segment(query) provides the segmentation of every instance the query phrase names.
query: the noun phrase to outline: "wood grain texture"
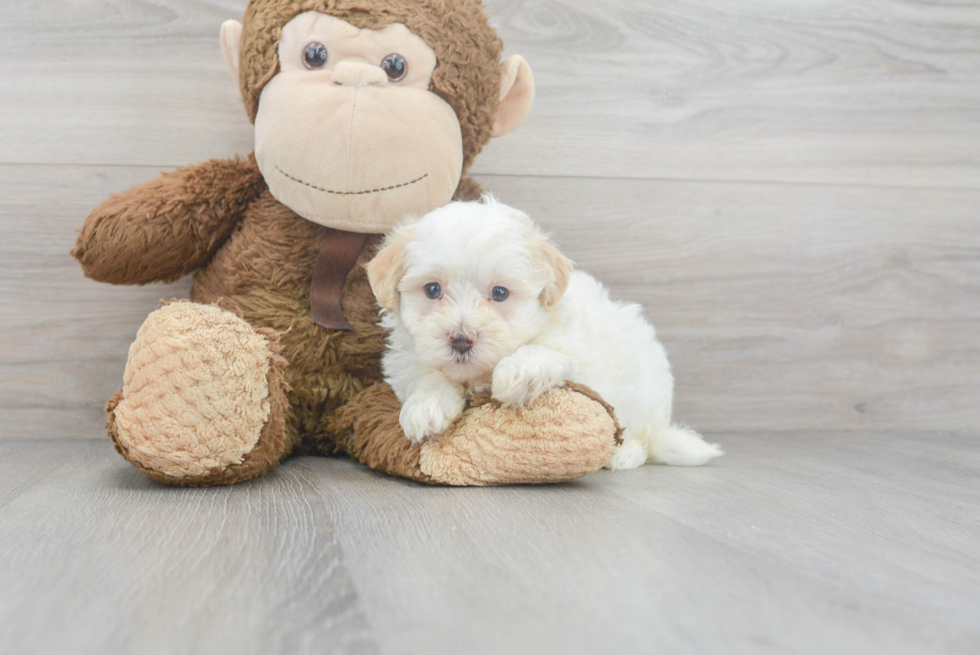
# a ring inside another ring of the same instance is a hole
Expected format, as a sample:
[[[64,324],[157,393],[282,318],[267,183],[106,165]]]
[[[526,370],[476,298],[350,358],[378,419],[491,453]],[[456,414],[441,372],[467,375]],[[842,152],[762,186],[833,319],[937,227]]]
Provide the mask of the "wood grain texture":
[[[675,416],[709,433],[737,430],[875,429],[974,430],[980,423],[980,207],[980,193],[969,191],[859,188],[812,185],[750,184],[496,177],[485,183],[541,221],[579,266],[605,282],[618,297],[642,303],[672,358],[676,381]]]
[[[186,295],[189,282],[122,289],[87,281],[67,254],[85,215],[103,198],[175,166],[251,150],[251,129],[218,50],[220,22],[240,16],[245,0],[42,0],[0,3],[0,545],[0,653],[474,653],[925,653],[974,653],[980,650],[980,456],[976,450],[980,381],[980,4],[950,0],[666,1],[488,0],[509,52],[524,53],[537,73],[538,98],[529,122],[516,134],[491,144],[476,162],[481,182],[542,221],[569,254],[623,297],[644,303],[670,353],[677,378],[677,417],[713,435],[729,454],[701,470],[648,467],[628,473],[603,472],[570,485],[489,489],[429,488],[387,478],[342,459],[297,459],[265,478],[234,488],[183,491],[153,485],[116,455],[104,437],[102,405],[119,386],[128,345],[158,299]]]
[[[139,287],[116,287],[85,280],[76,261],[69,254],[85,215],[108,194],[156,176],[160,171],[136,167],[32,166],[0,166],[0,224],[3,228],[0,252],[0,389],[1,438],[103,438],[104,403],[122,384],[122,373],[128,348],[147,314],[157,308],[161,299],[187,296],[189,279],[174,284]]]
[[[630,473],[602,472],[573,485],[538,488],[503,488],[487,494],[465,490],[422,490],[374,476],[369,487],[361,470],[330,461],[344,483],[332,494],[333,480],[325,479],[317,486],[342,517],[337,528],[367,613],[389,619],[378,623],[378,638],[387,652],[405,653],[478,651],[552,653],[632,652],[637,653],[967,653],[980,646],[980,570],[971,556],[980,549],[976,505],[980,498],[980,459],[969,437],[944,435],[803,434],[719,436],[729,455],[700,470],[648,466]],[[348,493],[346,484],[358,485],[359,493]]]
[[[606,282],[619,297],[643,303],[671,356],[677,381],[676,417],[710,433],[735,430],[872,429],[972,430],[980,421],[980,258],[980,193],[966,190],[886,189],[802,185],[606,180],[482,176],[481,182],[540,220],[578,265]],[[119,388],[127,350],[141,322],[164,299],[186,295],[188,280],[169,286],[115,287],[85,280],[68,252],[84,215],[106,194],[157,174],[153,168],[0,165],[0,221],[6,233],[0,244],[0,294],[4,299],[0,341],[0,405],[6,438],[101,438],[104,401]]]
[[[681,179],[822,182],[900,186],[980,187],[980,6],[972,2],[891,0],[809,0],[805,2],[698,0],[660,2],[561,0],[491,0],[487,5],[510,51],[523,53],[537,72],[538,98],[529,121],[518,133],[491,145],[476,163],[479,173]],[[2,163],[64,163],[174,166],[250,150],[251,130],[219,51],[217,35],[221,21],[241,16],[244,0],[77,0],[71,3],[43,0],[29,3],[4,3],[0,9],[0,138]]]
[[[0,653],[322,653],[327,643],[331,653],[377,653],[378,648],[351,583],[333,525],[315,491],[299,476],[270,476],[252,485],[234,489],[182,490],[158,486],[127,466],[103,443],[72,444],[67,448],[51,443],[0,443]],[[33,473],[29,482],[16,478],[26,470]]]
[[[554,486],[456,489],[421,486],[375,474],[345,459],[293,459],[271,476],[240,487],[196,491],[164,488],[144,479],[103,443],[0,442],[0,652],[144,653],[300,653],[304,652],[455,653],[740,653],[969,654],[980,648],[980,521],[980,458],[972,435],[889,432],[720,435],[728,455],[701,469],[647,467],[629,472],[603,472],[574,483]]]
[[[538,71],[539,97],[528,126],[480,155],[483,183],[544,221],[571,255],[625,298],[643,302],[670,350],[678,380],[677,416],[704,430],[891,429],[972,430],[980,417],[979,270],[980,184],[980,7],[951,3],[807,1],[789,6],[758,0],[730,7],[719,0],[663,3],[495,0],[487,5],[511,50],[526,53]],[[127,348],[145,315],[162,299],[186,295],[188,280],[168,287],[112,288],[84,280],[67,254],[84,217],[105,195],[156,175],[162,168],[250,150],[251,130],[218,51],[216,33],[222,19],[242,13],[242,1],[84,0],[68,4],[47,1],[0,6],[0,227],[6,237],[0,242],[0,407],[3,438],[99,438],[105,401],[119,386]],[[759,184],[675,180],[766,180]]]

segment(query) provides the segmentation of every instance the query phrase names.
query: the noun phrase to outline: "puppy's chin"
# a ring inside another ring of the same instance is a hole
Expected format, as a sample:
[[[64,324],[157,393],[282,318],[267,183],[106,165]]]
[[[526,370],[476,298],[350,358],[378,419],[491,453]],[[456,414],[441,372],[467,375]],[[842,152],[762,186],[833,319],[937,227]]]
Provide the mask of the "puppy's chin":
[[[490,378],[494,367],[493,364],[489,364],[469,354],[461,355],[454,353],[451,357],[437,363],[436,368],[445,376],[452,381],[462,384],[471,383]]]

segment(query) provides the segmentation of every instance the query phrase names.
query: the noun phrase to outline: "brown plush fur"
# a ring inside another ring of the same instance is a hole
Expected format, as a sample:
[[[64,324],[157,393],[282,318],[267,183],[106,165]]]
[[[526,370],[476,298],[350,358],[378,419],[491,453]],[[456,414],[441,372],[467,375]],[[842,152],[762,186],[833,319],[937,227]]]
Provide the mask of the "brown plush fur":
[[[479,183],[471,178],[463,177],[460,182],[454,196],[454,200],[467,201],[475,200],[480,197],[483,191]]]
[[[140,467],[149,477],[172,484],[191,485],[231,484],[265,473],[290,453],[329,454],[345,451],[373,468],[427,483],[434,481],[419,468],[420,448],[410,444],[399,429],[397,400],[382,379],[379,359],[385,344],[376,304],[363,266],[375,253],[380,237],[371,236],[344,285],[340,304],[353,331],[330,330],[314,324],[310,309],[310,288],[322,227],[303,219],[272,197],[252,157],[216,160],[178,170],[114,196],[93,211],[79,235],[74,254],[88,277],[118,284],[142,284],[158,280],[172,280],[196,270],[190,298],[197,303],[214,304],[238,315],[267,340],[275,358],[268,375],[272,413],[255,449],[241,463],[194,478],[175,478]],[[254,117],[261,88],[277,71],[276,47],[282,26],[301,11],[320,10],[362,27],[376,28],[402,21],[436,51],[439,61],[430,87],[454,107],[461,122],[467,167],[489,138],[498,97],[500,44],[476,0],[252,0],[246,10],[242,44],[241,87],[249,115]],[[122,456],[134,461],[120,444],[113,414],[122,397],[118,394],[108,403],[108,430]],[[611,452],[612,435],[586,453],[593,471]],[[462,200],[479,196],[479,185],[463,176],[456,194]],[[565,474],[544,472],[539,479],[550,481],[583,475],[587,469]],[[519,481],[536,482],[535,471],[524,471]],[[611,409],[602,403],[598,412],[611,417]]]
[[[310,311],[309,293],[314,265],[319,249],[320,227],[300,218],[265,191],[245,214],[237,230],[209,264],[197,274],[191,292],[191,300],[202,303],[215,303],[239,315],[252,325],[273,330],[278,336],[282,355],[289,361],[284,377],[292,390],[287,394],[291,408],[286,422],[287,442],[300,453],[330,454],[337,451],[336,435],[330,433],[321,416],[329,416],[369,385],[382,379],[379,359],[384,346],[384,333],[378,325],[377,311],[362,265],[355,266],[345,283],[341,301],[346,317],[354,329],[350,331],[329,330],[315,324]],[[370,258],[374,248],[369,246],[361,255],[360,264]],[[368,242],[376,242],[378,237],[370,237]]]
[[[428,483],[434,481],[420,469],[421,444],[413,444],[404,436],[398,421],[400,403],[387,384],[377,384],[364,391],[355,401],[341,408],[337,415],[334,423],[344,436],[343,447],[349,455],[373,469]]]
[[[480,0],[386,0],[382,3],[362,0],[253,0],[248,5],[243,23],[240,77],[241,92],[250,118],[254,121],[262,89],[278,72],[277,48],[283,26],[298,14],[308,11],[318,11],[340,18],[359,28],[380,29],[392,23],[402,23],[434,50],[438,63],[431,79],[430,90],[444,99],[455,111],[460,123],[464,146],[463,173],[490,138],[500,90],[500,59],[504,44],[489,25]]]
[[[388,384],[375,384],[339,410],[336,418],[345,452],[372,468],[427,483],[483,486],[526,482],[551,483],[570,480],[591,472],[606,462],[613,452],[613,441],[609,439],[608,427],[614,427],[618,443],[621,430],[609,406],[592,390],[570,382],[565,390],[553,392],[527,408],[503,408],[487,395],[473,398],[464,414],[448,433],[420,444],[411,444],[404,436],[398,423],[399,402]],[[590,426],[584,433],[567,429],[569,417],[580,424]],[[582,441],[592,441],[595,447],[583,450]]]
[[[118,284],[143,284],[156,281],[174,281],[200,268],[225,241],[246,209],[266,186],[253,158],[237,158],[216,160],[177,170],[107,199],[86,220],[72,254],[81,264],[87,276],[100,281]]]

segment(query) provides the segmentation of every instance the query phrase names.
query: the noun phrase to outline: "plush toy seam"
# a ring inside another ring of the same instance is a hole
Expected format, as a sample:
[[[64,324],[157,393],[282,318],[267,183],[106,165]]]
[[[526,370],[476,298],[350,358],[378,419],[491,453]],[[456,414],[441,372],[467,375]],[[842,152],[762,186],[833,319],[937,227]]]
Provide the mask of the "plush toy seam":
[[[276,165],[276,170],[281,174],[291,180],[316,190],[330,194],[346,196],[355,195],[362,195],[380,192],[404,187],[418,182],[428,177],[428,173],[409,181],[394,185],[367,190],[355,191],[340,191],[325,189],[317,186],[295,177],[285,172]]]

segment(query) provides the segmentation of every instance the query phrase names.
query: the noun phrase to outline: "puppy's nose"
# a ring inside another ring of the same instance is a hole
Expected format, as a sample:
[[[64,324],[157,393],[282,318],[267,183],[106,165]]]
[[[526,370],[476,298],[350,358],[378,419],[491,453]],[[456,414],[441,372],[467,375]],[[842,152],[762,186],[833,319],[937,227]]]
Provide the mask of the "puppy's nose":
[[[449,340],[452,349],[461,354],[468,352],[473,346],[473,340],[469,338],[463,333],[457,333],[450,336]]]

